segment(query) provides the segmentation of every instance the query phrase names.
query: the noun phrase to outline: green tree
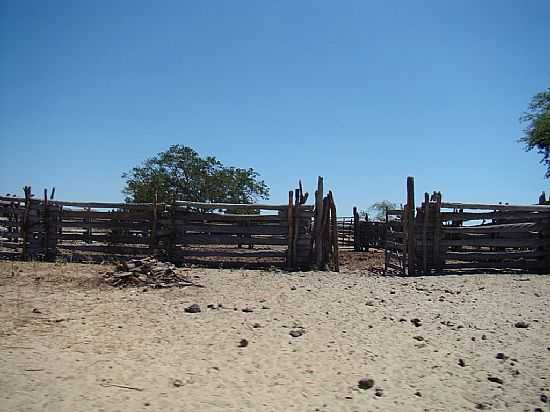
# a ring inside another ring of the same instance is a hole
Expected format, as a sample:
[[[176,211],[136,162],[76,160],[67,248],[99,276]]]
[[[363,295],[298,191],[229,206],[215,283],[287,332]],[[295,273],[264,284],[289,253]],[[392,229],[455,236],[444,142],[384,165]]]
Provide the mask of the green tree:
[[[547,166],[545,177],[550,179],[550,89],[536,94],[532,99],[528,107],[528,109],[519,120],[527,124],[525,131],[525,136],[519,140],[524,143],[527,151],[535,149],[543,156],[541,162]]]
[[[259,180],[259,174],[251,168],[247,169],[232,167],[227,167],[214,157],[210,156],[201,159],[198,153],[189,147],[180,145],[173,145],[166,151],[146,160],[140,165],[133,168],[121,176],[127,181],[123,191],[128,202],[153,202],[156,193],[158,202],[170,202],[174,199],[191,201],[204,202],[249,203],[259,199],[267,199],[269,195],[269,189],[263,180]]]
[[[386,217],[386,209],[396,209],[397,205],[394,203],[387,200],[382,200],[371,205],[366,211],[362,211],[361,213],[363,216],[368,215],[370,220],[380,221],[384,221]]]

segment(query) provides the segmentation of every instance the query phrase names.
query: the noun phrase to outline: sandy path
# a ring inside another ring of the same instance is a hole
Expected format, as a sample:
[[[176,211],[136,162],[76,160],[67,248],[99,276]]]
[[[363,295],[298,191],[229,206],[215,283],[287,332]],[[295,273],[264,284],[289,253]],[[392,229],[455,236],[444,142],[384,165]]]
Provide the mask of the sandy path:
[[[97,275],[106,268],[94,265],[12,264],[5,262],[0,264],[0,411],[188,411],[235,410],[358,411],[373,410],[398,411],[499,410],[530,411],[538,407],[550,412],[550,405],[541,402],[541,394],[550,397],[550,276],[489,275],[406,278],[375,277],[349,273],[292,273],[195,269],[191,271],[206,288],[151,290],[98,287]],[[356,386],[359,379],[367,376],[375,380],[375,387],[363,391]],[[195,302],[201,305],[202,313],[188,315],[182,309]],[[304,327],[305,335],[293,338],[288,333],[296,327]],[[515,328],[517,321],[527,321],[529,328]],[[247,348],[238,347],[242,338],[249,340]],[[488,380],[489,376],[502,379],[502,384]],[[421,321],[417,328],[410,320],[416,317]],[[207,309],[209,303],[223,308]],[[112,385],[134,386],[137,390]],[[495,358],[500,351],[506,359]]]

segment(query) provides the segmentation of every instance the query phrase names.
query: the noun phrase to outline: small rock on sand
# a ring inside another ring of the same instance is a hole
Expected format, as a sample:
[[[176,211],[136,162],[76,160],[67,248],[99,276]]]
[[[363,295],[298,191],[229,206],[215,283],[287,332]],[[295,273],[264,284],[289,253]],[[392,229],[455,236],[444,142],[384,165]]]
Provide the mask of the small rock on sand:
[[[528,323],[523,321],[518,321],[520,322],[517,322],[513,325],[517,328],[528,328],[529,326],[529,324]]]
[[[201,312],[201,309],[199,305],[197,304],[193,304],[188,307],[187,307],[183,310],[187,313],[197,313]]]
[[[370,378],[361,378],[358,383],[358,387],[361,389],[369,389],[373,387],[374,385],[374,380]]]
[[[248,340],[243,338],[244,339],[241,339],[239,343],[239,347],[243,348],[248,346]]]
[[[302,329],[294,329],[289,332],[289,333],[290,336],[295,337],[299,337],[301,336],[306,332]]]
[[[495,383],[502,384],[505,382],[500,378],[492,376],[489,376],[488,379],[489,381]]]

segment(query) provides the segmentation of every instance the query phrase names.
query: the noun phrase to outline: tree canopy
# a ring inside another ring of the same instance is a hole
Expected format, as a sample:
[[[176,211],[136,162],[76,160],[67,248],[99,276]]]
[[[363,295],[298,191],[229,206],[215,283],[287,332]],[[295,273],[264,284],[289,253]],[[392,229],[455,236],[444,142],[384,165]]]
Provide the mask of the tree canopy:
[[[362,211],[361,214],[370,217],[370,220],[380,221],[384,221],[386,217],[386,209],[397,209],[397,205],[394,203],[387,200],[382,200],[371,205],[366,211]]]
[[[252,168],[245,169],[241,168],[224,166],[219,160],[212,156],[200,157],[198,153],[188,146],[173,145],[166,151],[162,152],[151,158],[147,159],[140,165],[133,168],[121,176],[127,181],[123,191],[128,202],[153,202],[156,194],[158,202],[164,202],[168,203],[174,200],[181,200],[203,202],[249,203],[259,199],[267,199],[269,195],[269,189],[263,180],[259,179],[259,174]]]
[[[525,144],[525,149],[528,151],[535,149],[543,156],[541,163],[545,164],[547,168],[545,177],[550,179],[550,88],[542,92],[536,94],[532,99],[528,107],[528,109],[520,119],[522,122],[527,123],[524,136],[519,140]]]

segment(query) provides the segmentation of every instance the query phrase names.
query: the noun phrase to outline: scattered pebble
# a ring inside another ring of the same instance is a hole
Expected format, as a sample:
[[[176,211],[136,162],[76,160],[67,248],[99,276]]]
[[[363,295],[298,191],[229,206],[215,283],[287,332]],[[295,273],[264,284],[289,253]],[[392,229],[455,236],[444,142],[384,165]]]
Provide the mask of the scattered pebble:
[[[421,321],[417,318],[413,318],[415,319],[411,319],[411,322],[414,326],[419,327],[422,325]]]
[[[500,352],[496,354],[496,359],[498,359],[503,360],[508,358],[503,354],[505,353]]]
[[[458,365],[462,367],[465,367],[466,366],[465,362],[461,357],[458,361]]]
[[[374,385],[374,380],[370,378],[361,378],[358,383],[358,387],[361,389],[369,389],[373,387]]]
[[[243,348],[248,346],[248,340],[243,338],[244,339],[241,339],[239,343],[239,347]]]
[[[306,332],[302,329],[294,329],[289,332],[289,333],[290,336],[295,337],[299,337],[301,336]]]
[[[528,323],[523,321],[518,321],[520,322],[516,322],[514,326],[517,328],[528,328],[529,326],[529,324]]]
[[[197,304],[193,304],[188,307],[187,307],[183,310],[187,313],[197,313],[201,312],[201,309],[199,305]]]
[[[249,313],[253,312],[253,309],[252,309],[248,307],[245,308],[244,309],[243,307],[242,312]]]
[[[492,376],[489,376],[488,379],[489,381],[495,383],[502,384],[505,382],[500,378]]]

